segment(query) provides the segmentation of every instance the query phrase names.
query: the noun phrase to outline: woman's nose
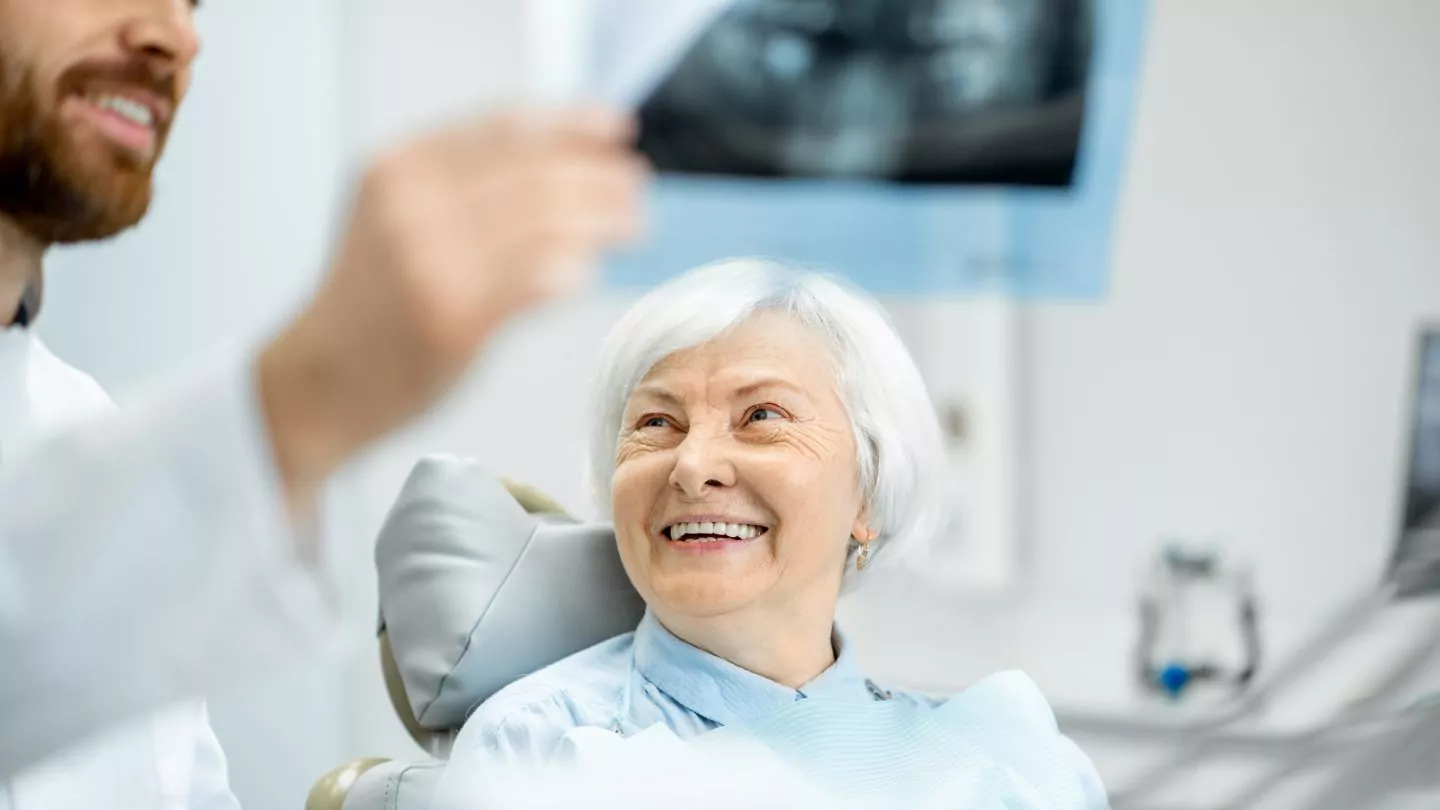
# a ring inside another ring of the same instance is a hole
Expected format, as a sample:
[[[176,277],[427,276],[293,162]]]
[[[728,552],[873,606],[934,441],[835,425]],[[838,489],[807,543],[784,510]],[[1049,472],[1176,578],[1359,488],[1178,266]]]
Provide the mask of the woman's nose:
[[[692,430],[677,449],[675,464],[670,477],[670,484],[688,497],[698,498],[717,488],[733,486],[735,482],[735,470],[724,448],[726,440],[722,437],[711,437],[699,432]]]

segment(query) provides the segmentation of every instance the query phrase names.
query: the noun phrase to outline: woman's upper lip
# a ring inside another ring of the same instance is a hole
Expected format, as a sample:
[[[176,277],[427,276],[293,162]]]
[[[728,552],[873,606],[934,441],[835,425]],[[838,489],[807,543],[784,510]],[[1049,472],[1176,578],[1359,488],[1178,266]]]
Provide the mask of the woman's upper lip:
[[[682,523],[719,523],[760,526],[767,527],[765,523],[731,515],[715,514],[696,514],[694,515],[684,515],[669,519],[661,525],[661,531]]]

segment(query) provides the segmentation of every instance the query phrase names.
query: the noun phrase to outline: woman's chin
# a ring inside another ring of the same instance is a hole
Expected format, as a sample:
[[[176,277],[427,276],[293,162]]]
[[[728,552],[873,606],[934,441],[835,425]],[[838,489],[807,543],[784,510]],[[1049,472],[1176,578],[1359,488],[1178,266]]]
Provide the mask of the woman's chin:
[[[650,589],[656,599],[664,609],[696,618],[726,614],[744,607],[755,599],[764,588],[762,583],[746,581],[755,575],[696,572],[660,576],[650,583]]]

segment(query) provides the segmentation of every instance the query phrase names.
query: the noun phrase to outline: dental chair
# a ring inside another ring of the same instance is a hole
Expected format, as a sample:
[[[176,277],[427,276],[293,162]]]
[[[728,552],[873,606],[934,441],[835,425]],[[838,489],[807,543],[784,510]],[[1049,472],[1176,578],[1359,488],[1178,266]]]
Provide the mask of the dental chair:
[[[430,756],[412,761],[361,759],[342,765],[315,782],[305,810],[427,810],[458,730],[475,707],[509,683],[580,650],[635,628],[645,607],[624,573],[609,526],[579,523],[537,490],[489,475],[475,460],[433,455],[415,465],[376,541],[380,615],[377,640],[381,665],[392,706],[409,734]]]

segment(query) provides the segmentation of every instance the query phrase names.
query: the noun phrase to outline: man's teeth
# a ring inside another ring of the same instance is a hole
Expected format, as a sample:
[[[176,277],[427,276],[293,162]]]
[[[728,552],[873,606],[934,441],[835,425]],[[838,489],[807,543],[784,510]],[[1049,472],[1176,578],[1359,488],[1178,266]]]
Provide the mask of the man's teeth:
[[[702,522],[704,523],[682,523],[672,526],[669,533],[672,540],[681,540],[689,538],[687,542],[710,542],[729,538],[738,539],[752,539],[765,531],[764,527],[746,524]]]
[[[124,97],[115,95],[92,95],[86,98],[92,104],[98,107],[112,111],[140,126],[149,127],[154,127],[154,114],[149,107]]]

